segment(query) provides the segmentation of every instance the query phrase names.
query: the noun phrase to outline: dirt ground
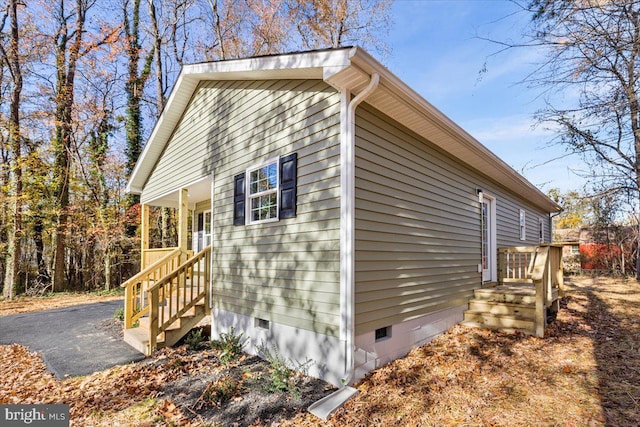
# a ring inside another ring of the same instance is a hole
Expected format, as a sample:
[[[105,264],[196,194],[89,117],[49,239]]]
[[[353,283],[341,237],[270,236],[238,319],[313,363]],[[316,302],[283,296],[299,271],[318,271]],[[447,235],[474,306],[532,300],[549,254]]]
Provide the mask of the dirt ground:
[[[245,356],[227,366],[219,364],[213,349],[192,352],[183,347],[163,350],[139,363],[117,367],[88,376],[57,381],[46,370],[39,356],[20,346],[0,346],[0,403],[31,403],[62,402],[71,404],[72,425],[83,426],[223,425],[228,426],[460,426],[637,426],[640,419],[640,285],[632,280],[580,277],[567,281],[567,292],[557,319],[548,330],[548,336],[543,339],[516,334],[507,334],[458,326],[407,356],[374,371],[355,385],[360,392],[325,423],[305,412],[309,403],[331,391],[326,384],[307,378],[301,381],[299,398],[283,392],[269,393],[266,386],[269,366],[254,357]],[[223,384],[232,384],[227,399],[212,399],[210,390],[223,390]]]
[[[115,292],[110,294],[94,293],[60,293],[48,294],[42,297],[31,297],[21,296],[11,300],[4,300],[0,299],[0,317],[8,315],[65,307],[82,304],[123,299],[123,293],[119,293]]]

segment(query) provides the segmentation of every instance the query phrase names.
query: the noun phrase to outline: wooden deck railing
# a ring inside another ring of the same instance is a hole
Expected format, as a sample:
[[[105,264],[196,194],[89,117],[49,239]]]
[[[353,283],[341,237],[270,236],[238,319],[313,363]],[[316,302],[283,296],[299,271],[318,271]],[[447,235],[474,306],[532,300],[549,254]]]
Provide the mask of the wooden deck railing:
[[[148,266],[150,266],[157,261],[163,258],[168,254],[179,248],[175,247],[170,247],[168,248],[163,248],[143,249],[141,257],[141,270],[143,270]]]
[[[534,283],[531,279],[531,272],[537,252],[537,247],[533,246],[511,247],[499,249],[499,258],[498,267],[499,281],[506,284],[511,282],[522,283]]]
[[[149,344],[151,351],[156,347],[158,335],[163,332],[180,317],[202,300],[208,305],[207,292],[209,280],[211,246],[208,246],[197,254],[189,259],[157,282],[148,290],[150,313],[149,317],[150,339]],[[164,302],[164,306],[160,309],[160,302]]]
[[[177,268],[180,263],[180,258],[183,252],[178,248],[171,248],[165,255],[149,265],[137,274],[126,281],[121,285],[125,290],[124,319],[125,329],[130,329],[134,323],[149,312],[149,307],[147,303],[146,293],[152,285]]]
[[[563,285],[562,247],[551,245],[542,245],[534,247],[519,247],[503,248],[499,250],[499,281],[506,284],[511,283],[534,283],[536,293],[535,324],[536,336],[543,337],[545,328],[547,324],[547,309],[555,305],[554,310],[558,309],[558,301],[554,294],[555,289],[558,293],[558,298],[564,294]]]

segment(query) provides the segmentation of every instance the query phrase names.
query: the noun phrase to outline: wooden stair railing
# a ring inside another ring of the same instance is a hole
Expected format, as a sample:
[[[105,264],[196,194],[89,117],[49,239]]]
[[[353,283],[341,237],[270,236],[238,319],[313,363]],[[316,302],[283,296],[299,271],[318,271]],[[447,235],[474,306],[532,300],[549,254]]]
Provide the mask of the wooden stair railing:
[[[564,290],[562,260],[562,247],[551,245],[545,245],[538,248],[539,255],[533,267],[531,275],[536,287],[536,311],[535,318],[536,336],[540,337],[544,337],[544,332],[547,325],[547,309],[552,308],[556,313],[559,308],[559,297],[563,296]],[[553,292],[556,288],[558,292],[558,297],[554,299]]]
[[[500,274],[499,281],[504,284],[515,283],[534,283],[536,292],[535,317],[535,335],[542,338],[547,324],[547,309],[552,307],[557,312],[559,305],[558,299],[554,297],[554,290],[557,289],[559,298],[563,295],[562,247],[553,245],[543,245],[534,247],[522,247],[500,248],[499,253],[499,268]]]
[[[123,283],[121,287],[125,288],[124,321],[124,325],[125,329],[129,329],[143,316],[149,313],[149,306],[147,303],[146,293],[151,286],[176,269],[180,262],[182,251],[178,248],[175,248]]]
[[[149,348],[152,352],[157,346],[158,335],[162,333],[182,316],[203,299],[208,312],[209,306],[207,296],[209,281],[211,247],[210,245],[166,275],[148,289],[149,305],[150,309],[149,313]],[[159,308],[162,301],[164,305],[163,310]]]

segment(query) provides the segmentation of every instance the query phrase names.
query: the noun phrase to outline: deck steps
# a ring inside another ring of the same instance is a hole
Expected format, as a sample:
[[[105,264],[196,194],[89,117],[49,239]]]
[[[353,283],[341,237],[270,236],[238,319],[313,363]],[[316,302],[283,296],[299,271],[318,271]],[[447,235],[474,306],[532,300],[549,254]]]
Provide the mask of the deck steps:
[[[200,300],[175,321],[167,327],[165,331],[159,334],[157,338],[157,348],[167,347],[175,344],[209,314],[206,305],[206,301]],[[151,355],[150,340],[150,336],[149,317],[141,317],[138,322],[138,327],[124,330],[124,340],[137,350],[147,355]],[[183,296],[182,291],[179,296],[175,294],[168,298],[160,304],[159,311],[159,318],[169,318],[169,309],[170,305],[175,306],[183,302]],[[189,290],[187,293],[187,300],[191,297]]]
[[[530,285],[525,286],[509,285],[498,285],[494,287],[477,289],[474,292],[474,299],[492,302],[519,304],[531,304],[535,305],[535,288]]]
[[[535,314],[535,304],[525,303],[519,303],[501,302],[478,299],[472,299],[469,303],[469,312],[476,312],[487,313],[502,316],[512,316],[528,318],[534,318]]]
[[[535,289],[530,283],[521,283],[515,284],[511,283],[507,285],[498,285],[487,288],[475,289],[474,298],[469,301],[469,309],[464,312],[464,319],[462,324],[469,326],[499,330],[510,332],[518,331],[530,334],[535,334]]]
[[[202,320],[208,315],[204,303],[196,306],[174,322],[163,332],[158,335],[157,340],[157,348],[167,347],[175,344]],[[144,317],[140,319],[138,328],[125,329],[124,334],[124,340],[137,350],[147,355],[151,354],[150,343],[150,335],[149,322],[148,318]]]

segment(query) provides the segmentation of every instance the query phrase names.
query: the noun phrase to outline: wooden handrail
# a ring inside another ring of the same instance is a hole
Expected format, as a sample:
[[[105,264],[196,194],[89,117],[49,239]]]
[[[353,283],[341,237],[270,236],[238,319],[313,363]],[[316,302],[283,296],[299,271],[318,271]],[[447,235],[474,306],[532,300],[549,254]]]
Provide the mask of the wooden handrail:
[[[521,247],[513,247],[501,248],[498,250],[499,254],[499,281],[503,283],[514,282],[527,282],[532,283],[531,278],[531,272],[535,257],[536,247],[532,246],[523,246]]]
[[[168,248],[159,248],[143,249],[141,255],[141,270],[152,264],[159,259],[165,256],[165,255],[173,250],[179,247],[170,247]]]
[[[549,250],[548,247],[542,247],[537,249],[536,254],[536,259],[532,271],[532,279],[535,284],[536,293],[535,316],[535,332],[537,337],[544,337],[544,332],[546,324],[546,317],[547,283],[546,284],[549,273],[548,264],[548,254]]]
[[[543,338],[545,328],[547,324],[547,310],[554,302],[554,289],[558,290],[558,297],[563,295],[562,247],[557,245],[545,244],[535,247],[512,247],[499,249],[500,261],[500,282],[505,283],[514,282],[534,283],[536,292],[535,317],[535,335]]]
[[[124,282],[120,286],[121,288],[125,288],[131,283],[138,281],[143,277],[147,275],[155,270],[160,266],[166,263],[167,259],[171,258],[179,254],[182,251],[178,248],[174,248],[173,250],[144,269]]]
[[[130,329],[136,321],[148,313],[149,307],[145,303],[144,293],[149,285],[159,280],[171,271],[175,269],[175,264],[179,264],[179,259],[183,252],[178,248],[176,248],[125,282],[120,286],[125,288],[124,321],[124,325],[125,329]]]
[[[180,270],[191,266],[202,259],[204,253],[211,251],[211,247],[209,246],[191,257],[184,262],[180,265],[168,275],[164,277],[153,285],[152,287],[148,289],[148,292],[151,292],[160,287],[166,284],[170,279],[172,277]]]
[[[207,294],[209,283],[210,260],[211,246],[209,246],[190,258],[151,286],[148,290],[149,306],[150,350],[153,351],[157,345],[158,335],[162,333],[185,313],[202,300],[208,305]],[[164,308],[160,311],[160,301],[165,302]]]

